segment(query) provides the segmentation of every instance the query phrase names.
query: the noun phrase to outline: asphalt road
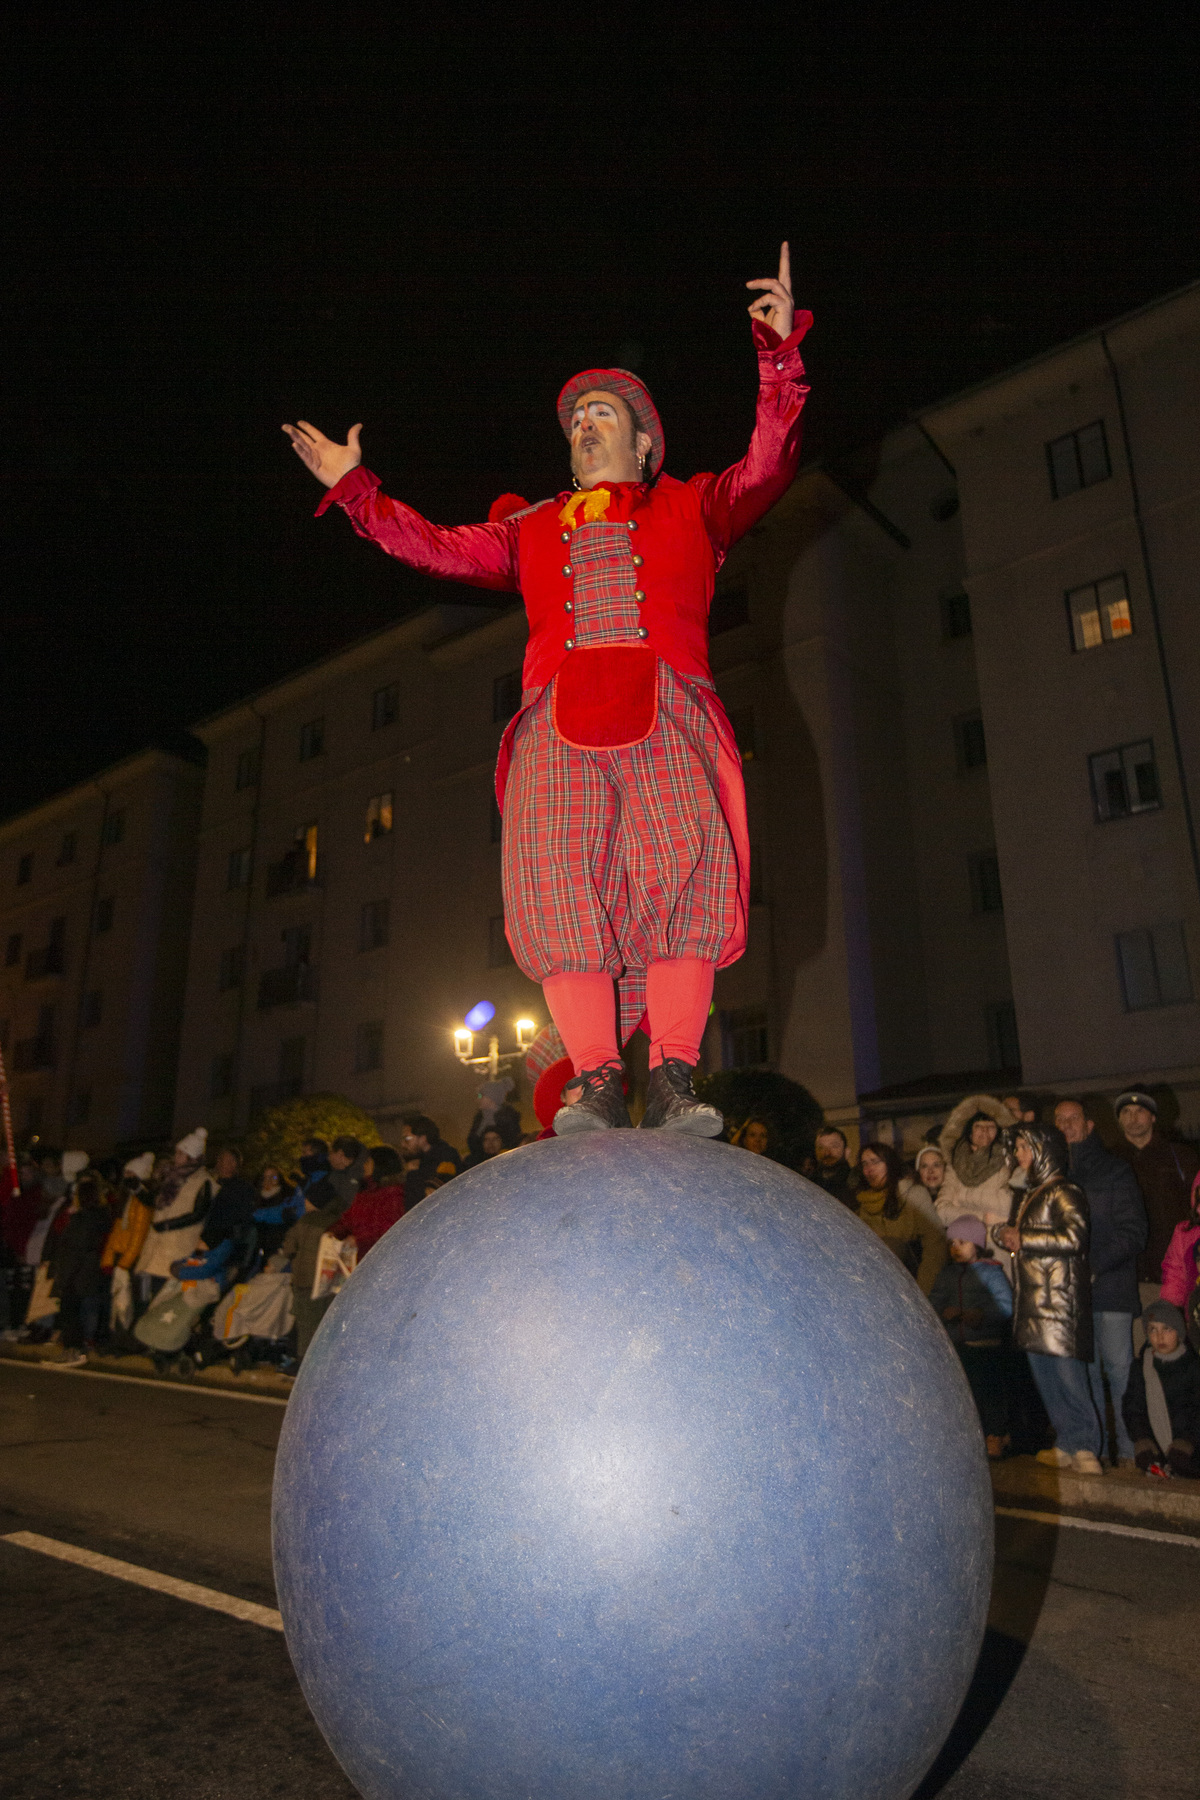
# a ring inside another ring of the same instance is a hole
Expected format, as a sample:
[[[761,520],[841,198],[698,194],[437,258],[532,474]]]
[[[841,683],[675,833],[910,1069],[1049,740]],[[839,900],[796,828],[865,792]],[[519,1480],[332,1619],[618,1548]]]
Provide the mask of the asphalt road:
[[[352,1800],[354,1791],[325,1747],[294,1680],[282,1634],[0,1541],[0,1691],[0,1791],[7,1800],[156,1800],[175,1794],[190,1800]],[[1200,1548],[1003,1518],[997,1520],[997,1576],[989,1631],[974,1686],[955,1731],[917,1800],[1110,1800],[1197,1792],[1195,1645],[1200,1634]],[[30,1531],[267,1606],[275,1604],[269,1560],[269,1479],[283,1408],[187,1390],[137,1386],[0,1363],[0,1534]]]

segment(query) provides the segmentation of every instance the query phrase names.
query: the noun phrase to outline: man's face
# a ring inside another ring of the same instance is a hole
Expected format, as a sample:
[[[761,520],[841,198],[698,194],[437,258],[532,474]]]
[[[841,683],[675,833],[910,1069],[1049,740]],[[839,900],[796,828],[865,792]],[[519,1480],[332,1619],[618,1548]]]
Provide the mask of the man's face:
[[[329,1155],[330,1166],[334,1169],[340,1171],[344,1170],[351,1165],[352,1159],[343,1151],[339,1149],[332,1149]]]
[[[845,1141],[839,1133],[817,1135],[815,1146],[816,1158],[819,1164],[825,1167],[832,1167],[844,1158],[846,1146]]]
[[[1093,1122],[1087,1119],[1081,1106],[1075,1101],[1063,1101],[1056,1106],[1054,1116],[1055,1124],[1069,1144],[1076,1144],[1085,1140],[1095,1128]]]
[[[1137,1104],[1131,1104],[1122,1108],[1119,1117],[1119,1125],[1128,1139],[1135,1141],[1146,1138],[1152,1131],[1155,1123],[1154,1116],[1147,1108]]]
[[[993,1120],[978,1120],[971,1126],[971,1148],[975,1150],[981,1150],[989,1148],[994,1142],[998,1133],[998,1124]]]
[[[637,434],[630,409],[618,397],[604,392],[590,392],[580,397],[573,411],[571,425],[571,469],[582,488],[590,488],[605,478],[615,481],[640,479],[639,446],[650,447],[647,434]]]
[[[238,1160],[229,1150],[222,1150],[217,1157],[215,1165],[215,1172],[218,1180],[223,1181],[230,1180],[238,1173]]]
[[[428,1139],[423,1135],[417,1135],[410,1129],[406,1129],[402,1138],[402,1145],[405,1152],[411,1156],[419,1156],[429,1149]]]

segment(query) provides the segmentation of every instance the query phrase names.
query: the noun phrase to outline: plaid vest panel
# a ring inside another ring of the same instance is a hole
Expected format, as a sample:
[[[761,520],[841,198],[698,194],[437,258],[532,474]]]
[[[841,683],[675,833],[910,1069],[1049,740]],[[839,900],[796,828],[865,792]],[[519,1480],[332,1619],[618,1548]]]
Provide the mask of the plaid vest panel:
[[[570,627],[577,647],[582,648],[638,641],[640,620],[639,603],[634,599],[638,575],[627,525],[600,521],[581,525],[572,533],[569,549],[573,578],[572,586],[573,616]]]

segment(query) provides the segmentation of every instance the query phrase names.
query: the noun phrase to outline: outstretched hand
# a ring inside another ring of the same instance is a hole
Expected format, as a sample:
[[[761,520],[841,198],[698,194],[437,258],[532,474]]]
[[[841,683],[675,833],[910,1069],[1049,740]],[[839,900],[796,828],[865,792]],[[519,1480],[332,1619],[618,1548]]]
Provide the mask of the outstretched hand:
[[[329,439],[309,422],[300,419],[295,426],[284,424],[281,429],[287,434],[296,453],[323,485],[331,488],[347,473],[362,462],[360,442],[361,423],[350,427],[347,444],[339,444]]]
[[[748,309],[753,320],[757,318],[774,329],[783,340],[793,332],[794,304],[791,282],[789,242],[784,241],[781,247],[778,277],[747,281],[747,288],[764,290]]]

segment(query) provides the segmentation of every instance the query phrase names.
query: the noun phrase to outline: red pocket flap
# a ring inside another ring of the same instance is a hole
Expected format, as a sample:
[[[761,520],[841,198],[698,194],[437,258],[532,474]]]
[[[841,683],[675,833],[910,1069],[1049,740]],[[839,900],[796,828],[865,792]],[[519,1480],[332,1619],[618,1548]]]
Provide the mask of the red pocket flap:
[[[626,748],[642,742],[653,732],[657,722],[658,677],[656,653],[648,644],[579,647],[568,656],[555,675],[552,705],[552,721],[559,738],[577,748],[595,750]]]

